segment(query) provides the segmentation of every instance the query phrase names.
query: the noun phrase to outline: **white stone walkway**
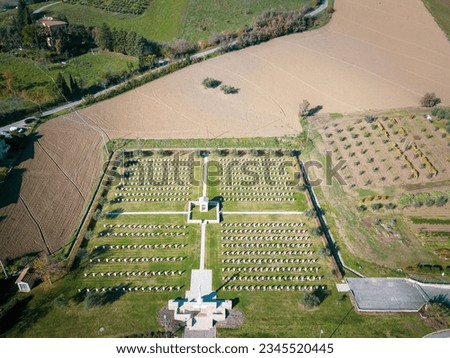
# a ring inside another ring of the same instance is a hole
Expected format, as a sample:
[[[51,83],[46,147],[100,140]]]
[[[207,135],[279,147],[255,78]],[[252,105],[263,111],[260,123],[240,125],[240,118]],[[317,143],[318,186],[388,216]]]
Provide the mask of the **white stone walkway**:
[[[200,257],[200,263],[199,268],[200,270],[204,270],[205,266],[205,260],[206,240],[206,223],[204,222],[202,222],[201,227],[201,238]]]
[[[208,166],[208,156],[205,156],[204,158],[203,171],[203,197],[207,196],[207,184]]]

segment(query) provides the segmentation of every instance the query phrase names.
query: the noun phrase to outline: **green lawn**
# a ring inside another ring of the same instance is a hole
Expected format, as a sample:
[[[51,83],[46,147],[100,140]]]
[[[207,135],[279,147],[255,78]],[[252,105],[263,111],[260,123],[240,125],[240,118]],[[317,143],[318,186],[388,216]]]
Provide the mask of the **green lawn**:
[[[425,5],[433,16],[443,31],[444,31],[448,38],[450,38],[450,0],[423,0]]]
[[[133,30],[151,40],[169,42],[177,38],[184,38],[194,41],[201,39],[207,39],[214,33],[226,30],[235,30],[244,25],[250,25],[256,17],[266,10],[275,9],[298,9],[306,4],[310,4],[313,0],[217,0],[213,1],[197,0],[179,0],[175,1],[157,0],[152,0],[148,8],[142,15],[136,16],[115,14],[92,7],[79,5],[61,4],[50,7],[48,10],[51,15],[65,14],[70,22],[94,26],[99,26],[106,22],[109,26],[129,30]]]

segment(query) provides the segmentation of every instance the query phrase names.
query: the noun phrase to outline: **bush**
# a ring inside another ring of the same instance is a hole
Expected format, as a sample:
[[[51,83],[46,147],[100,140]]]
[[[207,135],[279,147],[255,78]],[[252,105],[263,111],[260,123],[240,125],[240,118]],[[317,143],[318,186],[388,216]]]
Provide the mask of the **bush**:
[[[225,85],[221,85],[220,88],[220,90],[226,94],[237,94],[239,91],[239,89],[232,86]]]
[[[208,77],[202,81],[204,88],[217,88],[222,82],[218,80]]]
[[[326,289],[318,288],[311,293],[307,293],[302,299],[301,301],[305,308],[312,308],[316,307],[322,303],[330,294],[330,292]]]
[[[435,201],[436,206],[440,207],[443,206],[447,203],[448,199],[447,197],[443,196],[439,196]]]
[[[67,300],[64,295],[65,294],[61,294],[53,300],[53,303],[55,307],[61,308],[67,306]]]
[[[372,115],[366,115],[364,118],[364,120],[368,123],[373,123],[375,121],[376,117]]]
[[[102,305],[103,301],[103,298],[101,294],[94,292],[88,292],[84,300],[85,308],[88,309],[98,306]]]
[[[441,99],[436,96],[434,92],[427,92],[422,98],[420,102],[421,104],[421,106],[430,108],[435,106],[441,102]]]
[[[8,171],[8,168],[6,167],[0,167],[0,182],[2,182],[6,179]]]
[[[382,208],[383,206],[383,204],[379,203],[375,203],[371,205],[372,210],[378,210]]]
[[[439,109],[436,114],[436,117],[441,120],[445,118],[446,116],[446,111],[443,109]]]
[[[320,301],[319,297],[318,297],[312,293],[307,293],[302,299],[302,304],[307,308],[313,308],[319,306],[321,302]]]
[[[332,256],[331,255],[331,250],[327,247],[321,247],[319,250],[319,255],[323,256],[324,257]]]
[[[440,109],[441,108],[436,108],[438,107],[434,108],[433,108],[431,112],[432,115],[435,116],[436,116]]]

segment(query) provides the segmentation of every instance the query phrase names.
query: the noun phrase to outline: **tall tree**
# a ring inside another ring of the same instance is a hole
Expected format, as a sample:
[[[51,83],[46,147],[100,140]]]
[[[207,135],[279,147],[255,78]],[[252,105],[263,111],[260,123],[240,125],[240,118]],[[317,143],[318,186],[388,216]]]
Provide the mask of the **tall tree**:
[[[25,25],[22,29],[21,34],[24,44],[31,46],[37,45],[37,33],[35,25],[31,24],[27,25]]]
[[[3,72],[3,76],[4,78],[6,83],[6,87],[11,94],[14,93],[14,78],[15,80],[14,73],[10,70],[6,70]]]
[[[17,8],[16,21],[16,25],[19,31],[19,35],[21,32],[23,27],[32,23],[31,16],[29,12],[28,8],[25,2],[25,0],[19,0],[18,3]]]
[[[55,82],[57,87],[61,93],[65,98],[68,98],[70,95],[71,94],[70,89],[63,75],[59,72]]]
[[[96,44],[102,49],[106,49],[112,51],[113,49],[113,38],[112,33],[110,29],[106,23],[102,23],[104,24],[99,28],[97,28],[96,35]]]
[[[77,96],[79,94],[79,90],[80,90],[79,86],[76,80],[70,74],[69,79],[70,88],[72,96]]]

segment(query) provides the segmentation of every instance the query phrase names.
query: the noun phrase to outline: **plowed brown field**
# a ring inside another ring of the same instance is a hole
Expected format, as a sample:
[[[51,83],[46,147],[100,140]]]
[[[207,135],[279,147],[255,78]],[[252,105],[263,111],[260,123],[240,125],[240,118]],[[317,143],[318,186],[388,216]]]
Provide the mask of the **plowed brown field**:
[[[46,240],[52,251],[66,242],[81,214],[84,202],[99,172],[100,162],[101,134],[91,126],[96,125],[112,137],[147,138],[166,138],[250,136],[277,136],[296,133],[301,129],[297,117],[298,105],[304,97],[314,106],[323,105],[322,112],[349,112],[417,106],[422,95],[428,91],[435,91],[446,105],[450,103],[450,44],[420,0],[368,0],[362,1],[336,0],[336,11],[330,24],[318,30],[277,39],[264,44],[224,55],[187,68],[171,75],[79,112],[83,119],[74,114],[51,121],[40,128],[43,138],[35,146],[35,158],[20,165],[25,170],[20,191],[30,210],[40,224]],[[14,204],[1,205],[0,214],[5,217],[0,223],[0,257],[19,254],[38,248],[39,242],[35,224]],[[218,90],[205,90],[200,84],[209,75],[241,90],[236,95],[225,95]]]
[[[53,252],[57,250],[67,242],[76,225],[95,182],[98,177],[101,166],[101,138],[97,132],[89,129],[77,122],[66,119],[57,119],[41,126],[39,130],[39,139],[29,145],[23,156],[24,161],[18,166],[18,173],[8,180],[2,190],[0,214],[3,218],[0,223],[0,257],[14,257],[28,252],[45,251]]]

